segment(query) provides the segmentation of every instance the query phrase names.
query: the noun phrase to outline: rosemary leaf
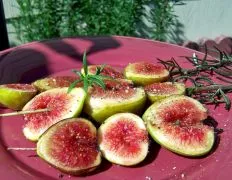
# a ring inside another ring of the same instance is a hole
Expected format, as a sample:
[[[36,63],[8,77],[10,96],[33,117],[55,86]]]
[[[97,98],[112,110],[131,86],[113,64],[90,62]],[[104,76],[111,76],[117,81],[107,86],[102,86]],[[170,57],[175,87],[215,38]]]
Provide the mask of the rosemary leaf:
[[[89,83],[88,78],[84,78],[83,80],[85,93],[86,92],[88,91]]]
[[[88,67],[86,55],[86,51],[85,50],[83,56],[83,60],[84,74],[85,76],[88,75]]]
[[[93,76],[89,77],[90,81],[91,79],[93,83],[98,85],[99,86],[103,89],[107,88],[106,87],[104,81],[100,78],[96,76]]]
[[[105,64],[101,65],[100,67],[98,66],[96,67],[96,71],[95,75],[100,75],[100,74],[103,70],[105,66]]]
[[[78,83],[83,81],[81,78],[80,80],[76,80],[72,83],[71,84],[68,88],[68,93],[70,93],[73,88],[75,88]]]

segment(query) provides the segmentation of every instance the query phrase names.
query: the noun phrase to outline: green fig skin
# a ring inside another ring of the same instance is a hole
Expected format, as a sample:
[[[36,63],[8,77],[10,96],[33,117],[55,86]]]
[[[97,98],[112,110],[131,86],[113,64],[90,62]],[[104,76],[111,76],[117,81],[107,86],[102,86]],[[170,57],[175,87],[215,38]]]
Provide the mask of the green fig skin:
[[[213,147],[215,140],[215,134],[213,128],[207,126],[202,124],[201,124],[196,127],[202,128],[202,132],[204,130],[205,133],[203,139],[204,137],[203,143],[195,143],[194,145],[183,142],[181,144],[180,142],[177,138],[179,136],[175,137],[170,135],[165,131],[164,126],[162,126],[162,119],[159,119],[156,114],[158,113],[160,106],[162,103],[166,103],[167,106],[172,106],[171,102],[172,103],[181,99],[186,99],[191,101],[196,104],[197,108],[199,108],[199,112],[201,111],[202,114],[199,121],[200,121],[204,120],[207,116],[207,109],[206,109],[196,100],[185,96],[179,95],[175,95],[168,97],[152,104],[145,112],[142,117],[142,118],[145,122],[149,133],[153,139],[155,141],[163,147],[175,153],[183,156],[196,157],[202,156],[208,154],[211,150]]]
[[[26,90],[20,89],[16,89],[7,87],[7,85],[0,85],[0,102],[1,106],[3,106],[13,110],[22,110],[23,106],[37,94],[37,92],[36,88],[32,88],[34,87],[28,84],[17,84],[17,85],[24,86],[22,85],[29,86],[30,86],[30,90],[24,89]],[[16,85],[16,84],[12,84],[15,85]]]
[[[128,99],[104,99],[100,97],[95,98],[90,95],[87,95],[83,111],[90,116],[93,119],[99,123],[103,123],[106,119],[114,114],[118,113],[129,112],[137,114],[141,114],[143,112],[146,101],[146,96],[145,92],[143,88],[135,88],[137,89],[136,94],[132,97]]]
[[[58,129],[63,126],[68,126],[68,124],[73,122],[80,123],[84,123],[88,125],[90,129],[90,130],[96,137],[96,145],[97,143],[97,131],[94,125],[89,120],[82,118],[72,118],[68,119],[65,119],[57,123],[52,126],[46,131],[43,134],[39,139],[37,143],[37,152],[38,156],[48,163],[62,172],[72,175],[76,176],[80,176],[85,175],[93,171],[100,166],[102,160],[101,159],[101,152],[99,151],[96,157],[96,158],[92,164],[86,167],[79,167],[71,168],[73,167],[68,167],[55,159],[49,155],[49,150],[50,152],[49,146],[51,145],[50,140],[50,139],[57,130]],[[77,133],[78,136],[78,132],[73,132]]]

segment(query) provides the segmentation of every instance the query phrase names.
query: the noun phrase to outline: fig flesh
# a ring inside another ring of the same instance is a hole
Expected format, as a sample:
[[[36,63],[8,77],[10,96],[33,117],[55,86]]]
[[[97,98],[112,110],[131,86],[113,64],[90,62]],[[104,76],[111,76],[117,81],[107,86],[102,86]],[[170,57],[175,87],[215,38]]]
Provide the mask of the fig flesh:
[[[112,67],[108,65],[104,66],[104,67],[101,73],[100,74],[102,75],[111,77],[115,79],[123,79],[124,77],[123,73],[120,72],[116,70]],[[95,74],[97,70],[97,68],[101,68],[102,65],[89,65],[88,68],[88,73],[91,74]],[[84,74],[84,69],[82,68],[81,72]]]
[[[200,156],[205,154],[209,152],[212,148],[215,140],[213,128],[206,125],[204,125],[202,121],[206,119],[208,115],[207,110],[201,103],[194,99],[186,96],[180,95],[174,95],[157,102],[156,102],[147,109],[143,116],[144,121],[146,122],[147,128],[150,134],[154,140],[162,146],[178,154],[186,156]]]
[[[70,76],[58,76],[54,77],[49,77],[37,80],[32,84],[41,92],[51,89],[56,88],[68,87],[75,81],[80,79],[78,77]],[[78,83],[76,87],[82,87],[82,83]]]
[[[81,175],[89,172],[94,170],[100,165],[101,161],[101,154],[98,150],[97,137],[97,132],[95,126],[89,121],[85,119],[81,118],[73,118],[71,119],[66,119],[59,122],[50,127],[40,138],[37,143],[37,154],[43,159],[47,162],[61,171],[68,174],[77,175]]]
[[[157,65],[153,63],[145,62],[138,62],[134,63],[131,63],[127,65],[124,71],[124,76],[125,74],[126,79],[132,80],[136,85],[140,85],[144,86],[150,84],[159,82],[163,82],[167,80],[169,76],[169,71],[165,69],[165,67]]]
[[[48,90],[37,95],[24,106],[23,110],[29,110],[31,111],[39,109],[48,109],[48,111],[44,112],[28,114],[24,115],[25,123],[23,130],[23,132],[27,139],[34,141],[37,141],[40,136],[52,125],[63,119],[69,118],[76,117],[81,113],[86,95],[85,91],[81,88],[75,88],[69,93],[67,94],[68,88],[53,88],[55,89]]]
[[[118,113],[108,118],[100,127],[98,131],[98,142],[100,150],[105,158],[109,161],[113,163],[125,166],[130,166],[138,164],[144,160],[148,153],[148,145],[149,147],[148,138],[148,133],[146,129],[145,125],[142,119],[138,116],[134,114],[130,113]]]
[[[184,95],[185,93],[185,85],[182,83],[162,82],[164,83],[156,83],[150,84],[144,87],[146,93],[149,100],[153,103],[159,100],[163,99],[172,95]]]
[[[0,102],[1,106],[3,106],[13,110],[21,110],[26,103],[36,95],[37,91],[37,89],[33,86],[29,84],[6,84],[4,85],[0,85]]]
[[[104,89],[98,86],[93,86],[93,87],[89,89],[87,97],[85,102],[84,109],[83,109],[85,113],[98,122],[101,123],[107,118],[114,114],[122,112],[130,112],[138,114],[142,112],[146,101],[146,95],[144,89],[139,87],[137,88],[133,86],[132,82],[127,80],[118,79],[116,80],[105,80],[105,84],[106,88]]]

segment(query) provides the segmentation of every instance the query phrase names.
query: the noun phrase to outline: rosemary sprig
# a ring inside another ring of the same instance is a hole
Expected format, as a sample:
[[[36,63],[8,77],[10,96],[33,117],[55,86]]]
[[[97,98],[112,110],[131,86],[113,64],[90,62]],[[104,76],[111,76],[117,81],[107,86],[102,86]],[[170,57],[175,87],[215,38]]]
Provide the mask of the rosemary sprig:
[[[193,66],[193,68],[189,69],[182,68],[177,62],[174,58],[166,61],[164,60],[158,59],[160,63],[164,65],[164,66],[170,73],[170,80],[174,82],[179,81],[190,81],[193,86],[191,87],[187,87],[186,92],[187,96],[193,96],[203,103],[208,104],[215,104],[216,106],[220,103],[225,103],[225,109],[230,110],[231,106],[231,100],[227,94],[232,92],[232,57],[227,55],[226,53],[221,51],[215,47],[215,51],[217,51],[219,55],[218,58],[208,58],[208,50],[205,45],[205,55],[201,60],[194,52],[192,57],[188,57],[184,56]],[[223,84],[216,84],[212,78],[213,74],[217,80],[218,79],[224,82]]]
[[[95,84],[96,85],[100,86],[101,88],[105,89],[105,86],[104,79],[111,79],[111,77],[107,76],[101,75],[101,73],[103,70],[105,66],[104,64],[99,67],[96,67],[96,73],[94,74],[89,74],[88,67],[87,59],[86,54],[86,50],[83,55],[83,67],[84,71],[83,73],[80,71],[73,69],[75,70],[71,70],[81,79],[79,79],[75,81],[70,85],[68,89],[68,93],[71,92],[72,89],[75,88],[78,83],[83,82],[83,87],[86,92],[88,91],[88,87],[89,87]]]

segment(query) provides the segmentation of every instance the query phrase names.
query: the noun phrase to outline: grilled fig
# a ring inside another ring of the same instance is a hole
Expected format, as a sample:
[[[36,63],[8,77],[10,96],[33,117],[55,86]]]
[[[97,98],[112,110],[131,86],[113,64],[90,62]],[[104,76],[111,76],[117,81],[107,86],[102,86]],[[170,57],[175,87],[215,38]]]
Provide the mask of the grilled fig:
[[[116,113],[125,112],[130,112],[138,114],[142,112],[146,101],[146,97],[145,92],[143,88],[138,88],[134,87],[131,81],[124,80],[120,79],[121,80],[105,80],[105,84],[106,88],[104,89],[98,86],[93,86],[93,87],[89,89],[87,97],[85,103],[84,108],[84,112],[90,116],[95,120],[100,123],[101,123],[107,118]]]
[[[162,66],[157,65],[152,63],[144,62],[136,62],[138,63],[134,63],[128,64],[124,71],[124,74],[127,79],[131,80],[137,85],[142,85],[142,86],[150,84],[159,82],[163,82],[167,80],[169,76],[169,71],[167,70]]]
[[[148,153],[148,133],[144,124],[143,120],[138,116],[134,114],[130,113],[120,113],[112,116],[107,119],[100,127],[98,131],[98,137],[99,147],[104,157],[109,161],[113,163],[125,166],[131,166],[139,163],[144,160]]]
[[[115,79],[120,78],[118,79],[123,79],[124,77],[123,73],[120,72],[116,70],[112,67],[108,65],[106,65],[102,70],[102,72],[100,74],[102,75],[111,77]],[[101,68],[102,65],[90,65],[89,64],[88,69],[89,74],[95,74],[97,72],[97,68]],[[81,73],[84,73],[84,69],[80,70],[83,72]]]
[[[15,110],[21,110],[26,103],[36,95],[37,91],[37,89],[33,86],[29,84],[7,84],[3,85],[0,85],[0,104],[5,107]]]
[[[37,80],[32,84],[41,92],[51,89],[56,88],[68,87],[75,81],[79,79],[78,77],[70,76],[58,76],[54,77],[49,77]],[[81,87],[82,85],[82,83],[78,83],[76,87]]]
[[[185,85],[182,83],[178,83],[164,82],[162,83],[156,83],[150,84],[144,87],[144,88],[149,100],[153,103],[161,99],[163,99],[172,95],[184,95],[185,91]]]
[[[61,120],[68,118],[77,117],[81,113],[84,102],[86,95],[85,91],[81,88],[75,88],[69,93],[67,94],[68,88],[53,88],[55,89],[48,90],[37,95],[24,106],[23,110],[29,110],[31,111],[39,109],[47,109],[47,112],[43,112],[28,114],[24,115],[25,123],[23,130],[24,135],[30,140],[37,141],[40,136],[51,126]]]
[[[209,152],[212,148],[215,140],[213,128],[209,127],[201,122],[206,119],[208,115],[207,110],[201,103],[194,99],[186,96],[177,95],[177,96],[174,95],[157,102],[156,102],[147,109],[143,116],[144,121],[146,122],[148,131],[155,141],[164,147],[178,154],[186,156],[200,156],[205,154]]]
[[[80,175],[85,174],[96,169],[100,165],[101,161],[101,155],[98,150],[97,137],[97,133],[96,129],[93,124],[89,121],[85,119],[81,118],[72,118],[63,120],[57,123],[52,126],[42,135],[37,143],[37,153],[40,157],[53,166],[57,168],[63,172],[74,175]]]

